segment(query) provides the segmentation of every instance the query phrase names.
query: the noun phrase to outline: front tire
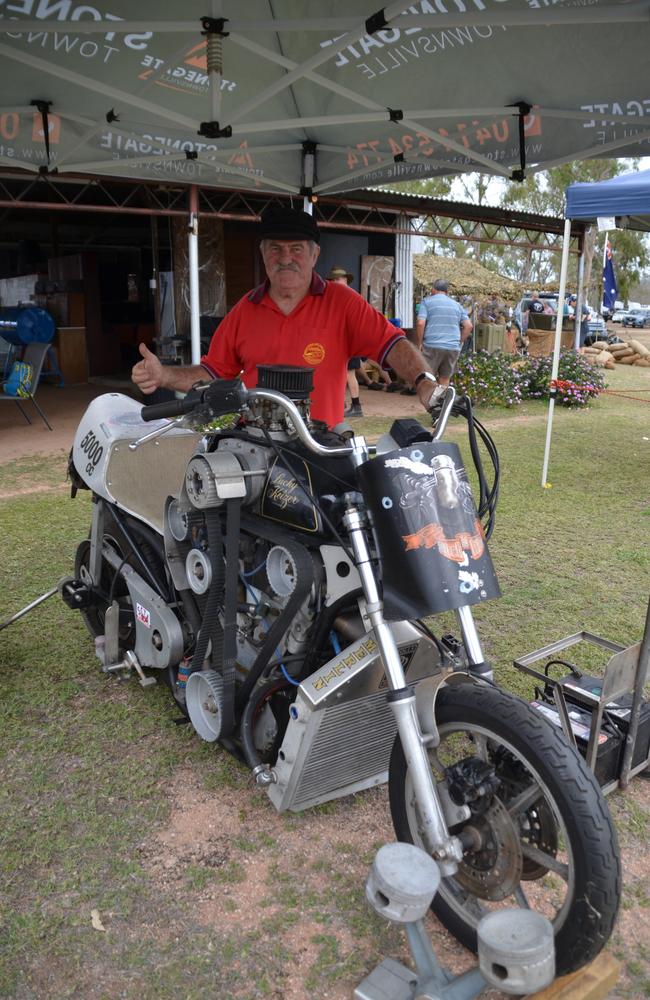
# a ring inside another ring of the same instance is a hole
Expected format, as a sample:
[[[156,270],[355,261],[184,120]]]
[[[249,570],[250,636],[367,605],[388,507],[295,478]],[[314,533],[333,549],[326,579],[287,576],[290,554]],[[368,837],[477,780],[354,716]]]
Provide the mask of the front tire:
[[[478,920],[496,908],[519,906],[539,910],[554,923],[557,975],[563,975],[583,966],[598,954],[610,937],[619,905],[621,875],[617,837],[604,797],[592,773],[559,731],[518,698],[500,689],[466,683],[441,688],[435,705],[441,745],[428,751],[435,781],[448,780],[450,766],[462,761],[464,768],[477,773],[487,762],[499,783],[488,810],[479,805],[467,821],[451,829],[454,834],[472,828],[475,846],[465,852],[457,874],[443,879],[431,907],[446,928],[465,946],[476,952]],[[422,845],[417,808],[399,736],[392,751],[389,774],[389,793],[392,818],[398,840]]]

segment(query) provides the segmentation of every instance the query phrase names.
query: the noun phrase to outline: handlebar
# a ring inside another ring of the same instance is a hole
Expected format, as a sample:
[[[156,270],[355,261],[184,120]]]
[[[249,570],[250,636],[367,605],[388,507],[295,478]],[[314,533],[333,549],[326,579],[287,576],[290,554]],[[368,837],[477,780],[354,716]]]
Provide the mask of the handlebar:
[[[321,445],[311,434],[300,412],[294,402],[279,392],[271,389],[247,389],[240,380],[228,380],[216,379],[206,385],[196,386],[181,400],[175,400],[144,406],[141,412],[143,421],[150,421],[167,417],[178,417],[196,411],[207,420],[230,413],[238,412],[251,402],[258,400],[266,400],[276,404],[283,408],[293,425],[298,437],[314,454],[325,457],[350,456],[356,451],[354,445],[346,445],[331,447]],[[139,444],[173,427],[171,423],[164,428],[129,444],[130,450],[136,450]]]
[[[270,401],[284,409],[302,443],[315,454],[324,457],[349,456],[359,452],[354,444],[331,447],[320,444],[311,434],[298,408],[292,400],[276,390],[255,388],[247,389],[239,379],[228,380],[216,379],[206,385],[198,385],[192,388],[185,398],[144,406],[140,412],[144,421],[183,416],[195,411],[207,421],[229,413],[240,412],[248,403],[260,400]],[[456,398],[456,391],[450,386],[442,398],[439,411],[434,411],[435,427],[432,440],[440,440],[444,432]],[[133,451],[143,442],[171,428],[171,424],[128,445]]]
[[[143,421],[148,422],[164,418],[172,418],[188,414],[196,407],[197,403],[196,398],[191,399],[187,395],[185,398],[166,401],[154,404],[150,404],[142,407],[141,416]]]

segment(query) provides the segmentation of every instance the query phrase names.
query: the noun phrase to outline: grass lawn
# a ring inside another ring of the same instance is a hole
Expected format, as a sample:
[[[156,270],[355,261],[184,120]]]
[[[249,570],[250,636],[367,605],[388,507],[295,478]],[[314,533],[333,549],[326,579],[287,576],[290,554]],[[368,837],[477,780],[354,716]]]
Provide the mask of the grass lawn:
[[[134,680],[124,684],[101,675],[82,620],[55,597],[0,633],[3,713],[0,746],[0,996],[17,1000],[79,998],[86,1000],[208,1000],[350,996],[354,986],[389,949],[395,955],[402,938],[368,913],[363,898],[363,877],[374,850],[386,837],[383,791],[328,805],[310,815],[277,817],[263,794],[251,789],[247,773],[222,751],[199,741],[188,726],[176,725],[178,714],[163,686],[143,690]],[[503,475],[496,524],[490,547],[504,596],[475,611],[484,648],[502,685],[530,699],[533,686],[510,665],[515,657],[582,628],[627,645],[641,639],[649,595],[650,563],[650,373],[620,368],[607,377],[611,388],[634,398],[603,395],[585,411],[556,410],[548,489],[541,488],[546,408],[542,403],[478,413],[496,441]],[[33,458],[0,469],[1,577],[0,619],[18,610],[72,571],[75,547],[90,527],[90,501],[86,494],[71,500],[62,489],[66,459],[55,459]],[[639,776],[627,791],[609,797],[625,848],[644,865],[626,870],[624,916],[647,931],[637,939],[622,926],[611,947],[625,962],[625,975],[611,997],[650,996],[647,861],[650,808],[646,781]],[[206,802],[228,804],[213,830],[208,810],[204,826],[184,843],[182,829],[173,825],[189,788],[197,817]],[[359,850],[345,828],[363,819],[366,848]],[[360,420],[355,428],[371,437],[386,429],[386,421]],[[463,428],[457,420],[449,432],[470,463]],[[437,631],[456,631],[453,615],[431,622]],[[292,968],[300,969],[299,983],[290,987]],[[94,909],[104,929],[93,927]]]

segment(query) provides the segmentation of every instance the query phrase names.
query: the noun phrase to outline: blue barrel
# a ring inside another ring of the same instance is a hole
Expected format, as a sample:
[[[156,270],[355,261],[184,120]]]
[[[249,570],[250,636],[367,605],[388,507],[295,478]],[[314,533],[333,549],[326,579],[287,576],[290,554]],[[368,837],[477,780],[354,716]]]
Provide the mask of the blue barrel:
[[[14,346],[20,346],[35,342],[40,343],[50,343],[54,336],[56,327],[53,318],[46,310],[36,307],[0,307],[0,336]]]

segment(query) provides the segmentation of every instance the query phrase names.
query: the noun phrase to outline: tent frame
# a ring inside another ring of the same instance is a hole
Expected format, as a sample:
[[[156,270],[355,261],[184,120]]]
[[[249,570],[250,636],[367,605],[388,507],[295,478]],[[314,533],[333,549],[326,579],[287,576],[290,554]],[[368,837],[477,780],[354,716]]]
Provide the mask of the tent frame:
[[[0,58],[7,63],[18,62],[31,68],[40,76],[55,76],[81,88],[102,94],[123,108],[142,110],[151,118],[212,139],[279,130],[303,130],[377,122],[399,122],[405,128],[428,138],[436,146],[462,154],[470,171],[478,169],[490,175],[521,180],[526,167],[521,124],[525,114],[535,113],[564,120],[590,120],[592,113],[560,108],[536,108],[524,100],[499,108],[439,109],[393,109],[322,76],[317,69],[366,35],[381,31],[392,25],[404,29],[515,26],[523,25],[540,29],[548,25],[647,23],[650,16],[650,0],[616,6],[523,8],[443,13],[405,12],[403,0],[397,0],[366,19],[338,17],[245,20],[222,18],[220,0],[211,0],[212,16],[191,21],[75,20],[74,30],[82,35],[100,34],[111,40],[117,35],[149,31],[208,39],[208,72],[212,121],[203,122],[164,107],[143,96],[155,80],[157,70],[151,74],[137,95],[0,42]],[[425,125],[426,119],[465,116],[483,118],[496,115],[520,118],[520,170],[514,170]],[[231,110],[225,123],[214,118],[221,110],[221,56],[223,44],[234,45],[285,69],[284,74],[253,97]],[[258,121],[247,120],[265,103],[303,78],[364,108],[364,112]],[[241,33],[316,32],[330,32],[332,37],[300,65]],[[367,165],[322,182],[313,189],[265,174],[265,183],[272,188],[306,196],[336,188],[368,173]],[[149,161],[140,159],[66,163],[63,157],[57,164],[58,171],[85,171],[130,176],[130,172]],[[648,130],[602,145],[593,145],[557,160],[533,165],[532,170],[545,170],[569,160],[581,159],[637,144],[641,139],[650,138]],[[0,35],[16,32],[59,33],[61,20],[1,19]],[[220,176],[249,176],[248,172],[212,153],[193,151],[203,167]],[[389,165],[396,159],[389,149],[377,148],[373,168]],[[638,126],[638,116],[608,114],[608,122]],[[458,172],[458,165],[445,161],[444,157],[428,164],[441,172]],[[76,115],[75,122],[85,124],[89,131],[79,145],[100,127],[99,123]],[[417,151],[400,154],[405,163],[417,162]],[[14,164],[33,171],[35,165],[14,160]],[[54,109],[64,121],[73,119],[64,110]],[[289,151],[295,147],[292,142],[279,148]],[[171,156],[161,147],[159,155]]]

